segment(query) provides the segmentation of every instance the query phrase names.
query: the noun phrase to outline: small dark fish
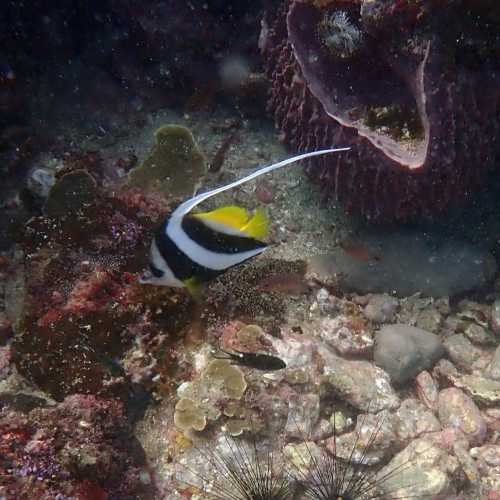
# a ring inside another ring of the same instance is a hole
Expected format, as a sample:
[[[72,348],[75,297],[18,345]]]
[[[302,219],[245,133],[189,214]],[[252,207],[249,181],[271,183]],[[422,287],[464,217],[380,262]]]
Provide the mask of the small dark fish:
[[[234,353],[223,350],[219,351],[225,355],[222,356],[214,354],[212,355],[217,359],[228,359],[232,361],[232,363],[257,369],[266,371],[286,369],[286,363],[278,357],[266,354],[256,353],[251,353],[236,351]]]

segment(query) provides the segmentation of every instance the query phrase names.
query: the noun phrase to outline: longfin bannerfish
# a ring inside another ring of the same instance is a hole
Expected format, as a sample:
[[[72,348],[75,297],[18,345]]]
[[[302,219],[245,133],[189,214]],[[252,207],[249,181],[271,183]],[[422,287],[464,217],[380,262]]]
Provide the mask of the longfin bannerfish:
[[[235,206],[226,206],[207,212],[189,213],[198,205],[209,198],[247,182],[267,173],[304,159],[330,153],[348,151],[349,147],[329,149],[305,153],[259,169],[244,177],[228,184],[197,195],[183,202],[164,221],[154,236],[151,246],[149,260],[149,270],[144,273],[140,279],[140,283],[174,287],[186,287],[192,295],[197,295],[202,283],[209,281],[233,266],[240,264],[264,251],[268,245],[264,242],[269,230],[269,219],[264,209],[258,209],[251,214],[243,208]]]

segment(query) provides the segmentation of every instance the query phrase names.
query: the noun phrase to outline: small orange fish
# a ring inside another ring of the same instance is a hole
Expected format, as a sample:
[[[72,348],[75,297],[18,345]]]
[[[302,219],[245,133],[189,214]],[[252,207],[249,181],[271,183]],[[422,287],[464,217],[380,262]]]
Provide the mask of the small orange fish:
[[[258,283],[258,288],[266,292],[273,292],[291,295],[299,295],[307,293],[310,289],[305,281],[302,273],[289,272],[291,273],[284,273],[268,277],[265,278]]]
[[[365,245],[361,243],[354,243],[350,241],[339,241],[338,245],[343,251],[351,257],[357,260],[362,262],[377,261],[381,261],[381,257],[378,253],[373,252]]]

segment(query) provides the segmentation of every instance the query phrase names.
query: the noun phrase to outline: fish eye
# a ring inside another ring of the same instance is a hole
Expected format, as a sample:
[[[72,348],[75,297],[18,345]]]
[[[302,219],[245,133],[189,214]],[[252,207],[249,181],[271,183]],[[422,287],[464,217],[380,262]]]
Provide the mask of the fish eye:
[[[149,268],[154,277],[159,278],[163,277],[164,273],[163,271],[157,268],[154,264],[150,263],[149,264]]]

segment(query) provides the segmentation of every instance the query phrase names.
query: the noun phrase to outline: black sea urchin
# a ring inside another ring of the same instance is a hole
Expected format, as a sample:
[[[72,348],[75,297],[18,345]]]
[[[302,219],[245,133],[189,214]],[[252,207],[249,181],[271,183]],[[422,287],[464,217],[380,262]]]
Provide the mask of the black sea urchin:
[[[198,450],[209,465],[211,471],[208,477],[189,469],[193,473],[202,481],[203,491],[215,499],[222,500],[288,500],[292,498],[292,480],[283,469],[278,470],[272,452],[268,448],[266,451],[258,450],[254,436],[249,443],[224,436],[221,440],[223,446]]]
[[[334,424],[333,453],[328,453],[323,450],[313,450],[314,443],[303,443],[304,453],[299,453],[299,459],[301,463],[295,464],[296,477],[304,492],[304,497],[311,500],[363,500],[376,499],[393,500],[406,497],[392,496],[386,492],[381,492],[380,487],[387,480],[402,470],[407,464],[395,468],[385,474],[380,474],[383,465],[368,468],[369,455],[385,420],[380,417],[367,442],[362,448],[360,457],[357,450],[360,439],[360,433],[356,431],[356,438],[347,457],[341,457],[337,452],[337,432]]]

